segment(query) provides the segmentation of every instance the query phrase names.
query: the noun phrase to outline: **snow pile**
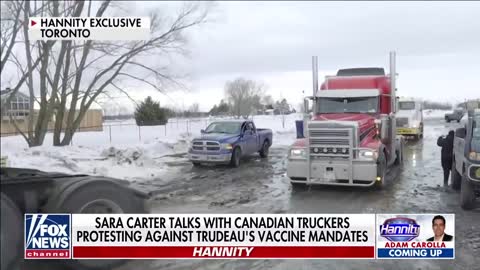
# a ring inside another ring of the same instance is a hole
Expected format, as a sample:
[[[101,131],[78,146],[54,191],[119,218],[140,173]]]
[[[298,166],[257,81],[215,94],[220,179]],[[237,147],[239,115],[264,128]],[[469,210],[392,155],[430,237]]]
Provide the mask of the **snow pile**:
[[[188,149],[189,142],[212,122],[221,119],[208,117],[196,119],[172,121],[165,126],[158,126],[138,127],[133,120],[110,122],[105,122],[103,131],[89,132],[79,132],[75,134],[72,145],[63,147],[52,147],[52,134],[46,134],[44,146],[29,148],[22,136],[1,137],[1,156],[8,156],[8,165],[12,167],[32,168],[41,170],[80,174],[81,173],[106,176],[128,179],[146,179],[156,177],[162,174],[167,167],[166,163],[172,159],[184,156]],[[273,130],[273,146],[290,145],[295,141],[295,120],[303,119],[301,114],[282,115],[254,116],[253,119],[258,128],[268,128]]]

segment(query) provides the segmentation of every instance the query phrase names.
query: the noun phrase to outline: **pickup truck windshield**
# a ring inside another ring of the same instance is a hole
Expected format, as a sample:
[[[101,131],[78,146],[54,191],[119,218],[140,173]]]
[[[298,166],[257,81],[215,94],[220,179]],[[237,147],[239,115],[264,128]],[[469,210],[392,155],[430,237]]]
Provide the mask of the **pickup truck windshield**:
[[[480,117],[477,118],[473,120],[473,128],[471,145],[471,149],[476,152],[480,152],[480,127],[479,125],[480,121]]]
[[[240,132],[242,123],[240,122],[214,122],[209,125],[205,131],[205,133],[218,133],[235,134],[239,134]]]
[[[409,102],[403,101],[405,102],[399,102],[399,109],[402,110],[414,110],[415,108],[415,103],[413,102]]]
[[[376,113],[378,110],[378,97],[351,97],[335,98],[331,98],[323,97],[318,100],[317,105],[317,112],[320,113]]]

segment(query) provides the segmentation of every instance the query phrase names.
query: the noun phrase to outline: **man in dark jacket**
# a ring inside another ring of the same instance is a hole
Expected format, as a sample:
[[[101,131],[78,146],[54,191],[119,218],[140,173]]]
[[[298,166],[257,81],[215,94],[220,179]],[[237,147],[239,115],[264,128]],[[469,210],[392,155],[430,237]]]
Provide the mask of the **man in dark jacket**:
[[[450,173],[451,168],[452,170],[453,154],[453,153],[454,131],[452,130],[451,130],[446,137],[442,136],[439,137],[437,141],[437,145],[441,147],[441,164],[443,169],[444,175],[444,186],[448,186],[448,180]]]

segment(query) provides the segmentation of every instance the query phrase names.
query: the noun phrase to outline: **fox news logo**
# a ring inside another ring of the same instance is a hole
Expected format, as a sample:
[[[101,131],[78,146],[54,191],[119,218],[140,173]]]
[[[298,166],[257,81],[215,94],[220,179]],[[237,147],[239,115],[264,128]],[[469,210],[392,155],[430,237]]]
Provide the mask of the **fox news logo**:
[[[71,220],[69,214],[25,214],[25,259],[49,259],[70,258],[71,243],[70,238],[70,230]]]
[[[385,238],[391,241],[396,242],[405,242],[410,241],[414,239],[419,236],[420,230],[420,226],[414,219],[408,218],[396,217],[398,218],[392,218],[385,220],[383,224],[380,225],[380,235]]]

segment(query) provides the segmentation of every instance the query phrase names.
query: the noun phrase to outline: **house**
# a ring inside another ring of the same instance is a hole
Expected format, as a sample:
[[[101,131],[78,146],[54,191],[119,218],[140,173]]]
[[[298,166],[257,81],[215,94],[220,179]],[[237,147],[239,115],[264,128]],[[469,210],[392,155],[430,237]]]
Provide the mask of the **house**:
[[[29,115],[30,111],[30,100],[29,96],[22,93],[18,91],[8,104],[5,104],[12,91],[9,87],[4,90],[0,91],[1,102],[2,112],[2,125],[4,120],[10,121],[10,115],[15,119],[24,119]],[[6,106],[4,115],[3,113],[4,106]]]
[[[6,104],[7,100],[13,91],[9,87],[4,90],[0,90],[1,104],[2,111],[1,120],[0,136],[5,136],[18,135],[19,133],[13,122],[14,121],[18,128],[23,132],[28,132],[29,120],[33,119],[35,125],[38,116],[39,110],[34,108],[33,112],[33,116],[30,116],[30,96],[18,91],[8,104]],[[103,114],[101,109],[89,109],[82,120],[78,131],[103,131]],[[55,126],[55,117],[51,118],[48,124],[48,131],[53,131]],[[62,122],[66,123],[66,115]]]

